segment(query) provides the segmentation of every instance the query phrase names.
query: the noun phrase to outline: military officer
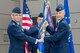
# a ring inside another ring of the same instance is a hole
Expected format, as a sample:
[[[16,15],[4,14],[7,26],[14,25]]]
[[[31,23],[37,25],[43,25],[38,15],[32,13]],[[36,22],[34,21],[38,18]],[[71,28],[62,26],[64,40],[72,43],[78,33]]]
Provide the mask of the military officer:
[[[27,32],[25,35],[24,30],[21,26],[20,23],[22,17],[20,8],[19,7],[15,7],[12,11],[11,18],[12,19],[9,24],[7,30],[7,31],[9,38],[10,42],[9,51],[8,53],[25,53],[25,49],[24,42],[25,41],[29,42],[33,44],[38,44],[36,43],[40,42],[40,40],[33,38],[26,34],[28,34]]]
[[[44,38],[44,42],[49,42],[50,45],[51,43],[50,47],[50,51],[47,53],[69,53],[69,40],[68,42],[69,32],[70,28],[64,17],[65,13],[65,10],[63,5],[61,4],[59,4],[56,9],[56,17],[58,21],[57,20],[57,24],[58,22],[56,30],[50,29],[53,31],[50,33],[54,33],[52,35],[46,36],[44,37],[42,34],[42,38],[43,36]],[[46,46],[45,45],[45,47],[46,47]]]

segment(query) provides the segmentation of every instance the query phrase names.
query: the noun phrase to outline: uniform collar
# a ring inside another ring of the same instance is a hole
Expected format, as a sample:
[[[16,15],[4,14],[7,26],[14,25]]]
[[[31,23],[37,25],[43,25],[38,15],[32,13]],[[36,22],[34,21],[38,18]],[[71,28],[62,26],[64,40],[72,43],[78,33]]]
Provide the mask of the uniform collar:
[[[62,22],[64,19],[64,18],[60,20],[58,20],[58,23]]]
[[[13,22],[17,25],[20,25],[20,23],[13,20],[11,21]]]

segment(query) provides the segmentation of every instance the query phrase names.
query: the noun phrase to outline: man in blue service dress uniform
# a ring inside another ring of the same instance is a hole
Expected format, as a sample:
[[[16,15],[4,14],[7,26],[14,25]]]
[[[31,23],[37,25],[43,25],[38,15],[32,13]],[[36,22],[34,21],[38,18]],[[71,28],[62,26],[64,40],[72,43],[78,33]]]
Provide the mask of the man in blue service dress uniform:
[[[61,4],[59,4],[56,9],[56,17],[58,21],[57,23],[57,27],[55,31],[52,29],[54,31],[50,32],[54,34],[47,36],[45,36],[46,37],[43,36],[41,37],[45,37],[44,38],[44,42],[49,42],[51,44],[49,53],[69,53],[69,44],[68,40],[70,27],[69,26],[64,17],[65,13],[65,11],[63,10],[65,10],[63,5]],[[45,45],[45,47],[46,47],[46,46]]]
[[[37,24],[31,27],[30,28],[27,32],[25,30],[25,33],[30,32],[32,33],[27,34],[30,35],[31,37],[38,38],[38,36],[39,28],[38,28],[43,19],[44,15],[43,17],[43,13],[40,13],[38,16],[37,20]],[[37,49],[38,45],[36,44],[32,44],[28,42],[29,46],[29,51],[30,49],[31,53],[37,53]],[[46,31],[50,33],[51,28],[48,28],[51,26],[47,26],[46,30],[48,30]],[[33,30],[35,32],[32,32]]]
[[[27,31],[23,29],[20,25],[20,22],[22,18],[21,11],[19,7],[15,7],[12,11],[11,17],[12,19],[9,25],[8,26],[7,31],[9,38],[10,42],[9,51],[8,53],[25,53],[25,50],[24,41],[26,41],[33,44],[38,44],[36,43],[40,42],[41,39],[39,40],[31,37],[29,36],[33,34],[32,31],[30,35],[28,35],[30,32],[27,33]],[[26,32],[26,33],[25,34],[25,32]]]
[[[44,16],[43,16],[43,13],[41,13],[38,15],[38,18],[37,18],[37,24],[31,27],[30,28],[28,31],[35,31],[33,35],[31,35],[31,37],[38,38],[38,32],[39,32],[39,29],[38,27],[42,21]],[[37,46],[38,46],[37,44],[31,44],[31,43],[28,43],[29,44],[29,50],[31,51],[31,53],[37,53]],[[35,21],[36,21],[36,20]],[[36,31],[35,30],[36,30]]]

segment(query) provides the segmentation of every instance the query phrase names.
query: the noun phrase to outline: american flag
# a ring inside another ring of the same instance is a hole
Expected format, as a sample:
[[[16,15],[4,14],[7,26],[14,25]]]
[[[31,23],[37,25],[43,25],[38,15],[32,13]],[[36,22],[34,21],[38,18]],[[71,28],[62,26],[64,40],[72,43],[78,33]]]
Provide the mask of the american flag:
[[[29,30],[30,27],[33,26],[33,23],[31,19],[31,15],[28,7],[27,4],[26,0],[23,0],[23,12],[22,23],[22,27],[26,29],[27,30]],[[26,53],[29,53],[28,48],[28,44],[25,40],[25,49]]]

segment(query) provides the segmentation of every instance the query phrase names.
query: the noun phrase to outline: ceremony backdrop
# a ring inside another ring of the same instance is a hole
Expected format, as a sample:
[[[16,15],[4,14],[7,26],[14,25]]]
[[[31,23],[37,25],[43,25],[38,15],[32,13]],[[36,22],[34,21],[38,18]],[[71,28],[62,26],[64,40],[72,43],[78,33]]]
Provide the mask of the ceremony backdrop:
[[[15,7],[17,6],[21,8],[22,10],[22,0],[18,1],[12,0],[0,0],[1,1],[0,4],[0,53],[8,53],[9,41],[8,37],[7,36],[7,31],[6,33],[7,25],[9,24],[11,17],[10,19],[11,10]],[[73,38],[74,44],[75,53],[80,53],[80,0],[69,0],[69,6],[70,12],[70,16],[71,20],[70,18],[71,22],[71,25]],[[30,10],[32,17],[37,17],[39,13],[40,13],[43,8],[43,1],[41,0],[37,0],[39,1],[28,1],[28,6]],[[64,0],[50,0],[51,4],[51,9],[52,15],[55,15],[55,10],[56,6],[60,3],[64,4]]]

